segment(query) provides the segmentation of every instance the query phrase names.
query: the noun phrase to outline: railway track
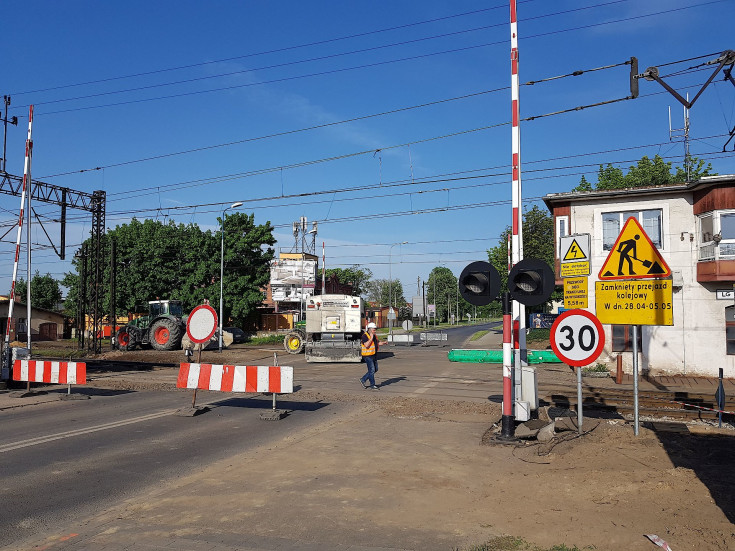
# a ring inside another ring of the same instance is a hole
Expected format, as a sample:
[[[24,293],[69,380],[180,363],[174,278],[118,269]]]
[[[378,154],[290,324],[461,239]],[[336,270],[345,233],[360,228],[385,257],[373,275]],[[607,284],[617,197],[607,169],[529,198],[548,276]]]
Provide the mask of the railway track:
[[[671,418],[684,421],[699,420],[718,420],[718,413],[713,410],[718,408],[713,393],[709,394],[675,391],[639,391],[639,415],[643,416]],[[615,389],[589,386],[583,389],[583,411],[625,416],[634,415],[634,398],[632,390],[626,391]],[[557,386],[540,388],[540,401],[545,405],[576,408],[577,398],[577,386]],[[725,401],[724,411],[735,411],[735,396]],[[723,421],[735,422],[735,415],[723,414]]]
[[[685,421],[701,420],[716,421],[719,413],[710,410],[716,409],[714,390],[707,394],[699,392],[657,390],[659,391],[639,391],[639,414],[644,417],[663,418]],[[634,402],[632,389],[623,389],[588,385],[583,386],[583,411],[589,416],[632,417],[634,413]],[[541,385],[539,389],[539,398],[541,405],[567,409],[576,409],[577,401],[577,384],[564,385],[559,383],[551,385]],[[177,363],[85,359],[89,372],[106,372],[151,371],[155,367],[179,367]],[[724,411],[735,411],[735,395],[726,399]],[[735,415],[725,413],[722,420],[735,424]],[[455,392],[452,397],[462,399]]]

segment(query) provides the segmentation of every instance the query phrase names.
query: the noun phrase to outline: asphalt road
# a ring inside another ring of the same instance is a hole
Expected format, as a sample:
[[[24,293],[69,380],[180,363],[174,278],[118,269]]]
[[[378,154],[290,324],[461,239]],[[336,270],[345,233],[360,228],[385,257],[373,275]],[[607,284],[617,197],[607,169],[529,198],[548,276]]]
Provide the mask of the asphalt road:
[[[244,398],[224,397],[218,393],[198,392],[197,405],[210,403],[210,412],[192,417],[174,416],[174,410],[190,403],[190,392],[123,392],[101,391],[89,400],[61,401],[3,411],[0,420],[0,467],[3,476],[0,485],[0,500],[4,505],[0,518],[0,541],[6,549],[17,549],[15,543],[31,537],[49,533],[63,533],[66,526],[80,520],[144,489],[151,489],[181,475],[198,472],[213,461],[236,455],[255,446],[295,433],[344,409],[348,405],[280,399],[278,405],[292,411],[287,422],[260,421],[259,412],[272,406],[268,397]]]
[[[280,355],[281,362],[294,365],[296,394],[278,396],[278,407],[291,412],[286,422],[266,422],[259,419],[259,413],[272,407],[270,396],[241,397],[198,391],[197,406],[209,405],[210,411],[190,418],[174,414],[191,403],[191,391],[119,391],[93,387],[75,387],[75,393],[93,396],[88,400],[56,401],[0,411],[0,502],[6,505],[0,513],[0,540],[3,549],[23,548],[22,542],[32,542],[51,534],[63,536],[69,527],[144,491],[151,491],[187,474],[197,474],[212,462],[240,455],[249,450],[294,435],[358,406],[359,402],[330,400],[329,392],[360,394],[360,399],[370,399],[371,390],[365,391],[357,381],[365,369],[363,364],[308,364],[302,356]],[[488,369],[446,363],[448,349],[459,346],[476,331],[493,328],[497,323],[484,326],[462,326],[445,330],[449,340],[432,346],[388,347],[382,350],[378,380],[382,397],[401,396],[434,399],[456,399],[487,403],[492,377]],[[128,375],[133,380],[151,376],[174,384],[177,368],[165,367],[156,374],[132,371]],[[247,356],[270,357],[273,352],[253,350]],[[103,381],[106,376],[95,371],[92,377]],[[111,378],[121,378],[121,373],[110,373]],[[299,390],[311,392],[309,396],[299,394]],[[315,398],[314,392],[326,393]]]

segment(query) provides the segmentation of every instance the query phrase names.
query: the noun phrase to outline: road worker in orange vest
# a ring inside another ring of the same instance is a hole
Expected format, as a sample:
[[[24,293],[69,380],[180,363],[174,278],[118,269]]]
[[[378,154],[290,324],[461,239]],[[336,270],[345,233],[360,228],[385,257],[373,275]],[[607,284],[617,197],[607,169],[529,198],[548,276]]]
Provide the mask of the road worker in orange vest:
[[[367,373],[359,379],[364,389],[378,390],[379,388],[375,383],[374,375],[378,371],[377,354],[380,344],[385,344],[387,341],[380,342],[376,333],[376,323],[370,322],[367,327],[361,338],[361,354],[367,365]],[[366,384],[369,379],[370,385]]]

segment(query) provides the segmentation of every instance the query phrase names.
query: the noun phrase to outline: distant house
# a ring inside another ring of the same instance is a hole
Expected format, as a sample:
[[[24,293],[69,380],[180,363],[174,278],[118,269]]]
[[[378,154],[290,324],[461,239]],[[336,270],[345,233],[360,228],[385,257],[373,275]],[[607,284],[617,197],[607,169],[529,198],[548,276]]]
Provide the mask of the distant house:
[[[62,313],[35,307],[31,308],[31,341],[56,340],[63,337],[65,317]],[[25,303],[16,301],[13,310],[13,319],[11,323],[10,341],[18,340],[27,343],[27,307]],[[4,341],[8,318],[9,302],[9,296],[0,296],[0,333]]]
[[[591,275],[589,279],[589,310],[595,312],[595,281],[628,217],[635,217],[672,271],[673,301],[673,326],[642,326],[640,333],[641,366],[644,371],[717,376],[719,368],[724,368],[725,377],[735,377],[735,174],[703,178],[693,183],[644,188],[548,194],[543,199],[554,218],[556,247],[556,270],[557,284],[563,284],[559,274],[560,238],[568,235],[589,233],[591,237]],[[601,359],[611,363],[621,354],[626,371],[632,368],[632,346],[630,325],[607,325],[605,350]]]

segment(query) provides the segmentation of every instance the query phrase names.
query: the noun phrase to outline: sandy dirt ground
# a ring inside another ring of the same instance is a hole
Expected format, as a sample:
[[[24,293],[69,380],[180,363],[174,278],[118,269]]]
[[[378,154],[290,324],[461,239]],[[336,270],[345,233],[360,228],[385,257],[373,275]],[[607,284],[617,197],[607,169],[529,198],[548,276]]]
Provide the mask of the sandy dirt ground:
[[[626,421],[587,419],[583,436],[574,431],[560,432],[551,443],[523,442],[501,446],[492,438],[501,414],[499,404],[367,393],[315,392],[306,390],[298,393],[299,399],[348,402],[348,411],[299,434],[209,466],[87,521],[84,527],[91,549],[114,545],[123,536],[150,542],[168,539],[195,542],[238,536],[265,549],[288,548],[329,549],[348,544],[364,548],[407,549],[466,549],[508,534],[545,549],[561,544],[599,550],[657,550],[644,534],[657,534],[677,551],[735,549],[735,489],[731,469],[735,445],[733,435],[690,432],[686,425],[663,422],[643,425],[637,438]]]

